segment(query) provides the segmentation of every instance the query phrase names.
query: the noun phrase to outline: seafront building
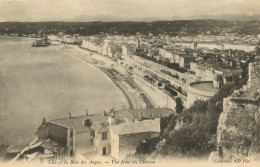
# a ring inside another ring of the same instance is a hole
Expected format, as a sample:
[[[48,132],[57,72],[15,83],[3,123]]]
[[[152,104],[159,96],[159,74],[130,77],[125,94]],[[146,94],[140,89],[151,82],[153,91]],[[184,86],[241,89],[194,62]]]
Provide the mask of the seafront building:
[[[245,52],[250,52],[254,51],[255,46],[253,45],[237,44],[223,44],[219,45],[221,44],[207,43],[196,43],[196,45],[193,44],[195,43],[182,42],[179,42],[175,43],[175,45],[180,46],[182,46],[194,49],[195,50],[197,48],[214,49],[225,50],[225,49],[242,50],[247,51]]]
[[[48,121],[44,119],[37,132],[37,137],[30,145],[26,147],[15,157],[13,161],[24,160],[32,161],[30,160],[59,159],[67,158],[74,159],[90,159],[96,156],[109,156],[115,159],[121,159],[130,153],[135,153],[135,149],[142,141],[156,138],[160,136],[161,128],[161,124],[160,119],[174,114],[173,110],[166,108],[155,108],[153,109],[133,109],[117,111],[112,109],[108,112],[104,112],[96,114],[88,114],[88,112],[81,116],[72,116],[70,112],[67,118],[56,119]]]
[[[142,71],[158,82],[164,83],[165,85],[169,84],[177,93],[177,96],[181,97],[188,105],[185,107],[189,107],[193,105],[194,100],[189,100],[191,95],[194,93],[194,87],[190,85],[196,82],[213,81],[216,75],[220,75],[223,79],[223,85],[235,81],[239,78],[241,78],[243,64],[245,64],[250,57],[250,54],[253,50],[255,46],[250,43],[236,43],[239,41],[232,41],[233,37],[228,35],[222,36],[200,36],[189,38],[191,37],[170,37],[166,35],[160,34],[157,36],[145,36],[138,33],[134,36],[106,35],[101,35],[89,36],[84,38],[78,37],[78,38],[83,39],[81,47],[108,57],[114,60],[119,59],[119,65],[128,67],[129,66],[133,66],[133,73],[135,73],[135,68]],[[217,90],[213,89],[211,93],[208,92],[208,96],[193,98],[191,99],[203,100],[207,100],[216,94]],[[65,38],[66,34],[59,34],[59,38]],[[253,38],[249,37],[251,42]]]
[[[223,78],[223,84],[234,82],[237,78],[241,78],[242,71],[241,66],[249,59],[249,55],[247,52],[253,51],[254,46],[247,44],[225,44],[215,43],[203,36],[208,43],[202,42],[181,42],[176,39],[176,42],[165,36],[161,35],[157,37],[150,36],[146,37],[138,34],[135,36],[108,36],[99,40],[99,37],[95,37],[89,38],[83,41],[82,47],[99,53],[110,58],[121,59],[122,63],[120,64],[134,65],[134,67],[145,72],[159,82],[166,82],[170,84],[184,101],[187,101],[187,108],[192,106],[196,100],[208,100],[218,92],[218,89],[213,88],[213,82],[216,76],[219,75]],[[202,93],[200,90],[200,95],[195,93],[195,87],[200,87],[194,82],[201,82],[205,83],[211,80],[212,90]],[[99,41],[97,45],[95,41]],[[92,47],[93,44],[96,47]]]

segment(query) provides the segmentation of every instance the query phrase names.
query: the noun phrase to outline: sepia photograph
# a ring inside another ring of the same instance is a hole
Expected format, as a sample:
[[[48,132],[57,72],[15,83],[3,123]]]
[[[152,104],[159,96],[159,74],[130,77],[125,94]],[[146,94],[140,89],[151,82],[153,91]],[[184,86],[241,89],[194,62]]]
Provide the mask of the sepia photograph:
[[[101,167],[114,166],[174,166],[190,166],[194,167],[211,166],[260,166],[260,0],[254,0],[0,0],[0,166],[45,166],[49,167],[64,166],[74,167],[85,166]]]

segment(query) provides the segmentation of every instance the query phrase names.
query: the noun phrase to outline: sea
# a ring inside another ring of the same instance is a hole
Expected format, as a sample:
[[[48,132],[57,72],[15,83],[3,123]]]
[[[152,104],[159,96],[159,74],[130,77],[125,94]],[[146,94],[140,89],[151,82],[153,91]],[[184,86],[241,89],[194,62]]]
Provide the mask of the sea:
[[[107,111],[112,108],[119,109],[128,104],[123,94],[105,74],[97,68],[77,59],[70,55],[57,49],[55,46],[41,47],[31,47],[33,39],[18,37],[14,37],[0,36],[0,144],[11,145],[20,145],[30,143],[35,137],[35,133],[41,124],[43,118],[49,120],[68,117],[68,112],[75,116],[84,115],[86,110],[91,114]]]

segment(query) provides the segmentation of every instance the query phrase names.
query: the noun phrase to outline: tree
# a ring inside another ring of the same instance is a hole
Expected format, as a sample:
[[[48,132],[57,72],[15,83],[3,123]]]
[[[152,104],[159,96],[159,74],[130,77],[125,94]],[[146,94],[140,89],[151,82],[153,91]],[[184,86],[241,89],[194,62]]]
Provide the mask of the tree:
[[[136,153],[139,154],[147,154],[149,151],[149,145],[147,140],[143,140],[145,141],[140,142],[136,149]]]
[[[162,83],[160,81],[158,84],[158,87],[162,87]]]
[[[150,154],[154,151],[155,151],[157,143],[159,142],[159,137],[155,137],[157,138],[148,139],[140,142],[136,149],[136,153],[134,154],[138,155],[141,155]]]
[[[179,87],[176,89],[181,93],[182,93],[182,89],[183,88]]]
[[[171,115],[168,117],[162,117],[160,122],[161,130],[161,135],[163,138],[167,138],[167,136],[169,133],[169,131],[173,130],[175,128],[176,122],[177,117],[172,114],[173,115]]]
[[[176,111],[178,114],[182,113],[182,112],[184,108],[182,99],[179,97],[177,97],[176,100]]]

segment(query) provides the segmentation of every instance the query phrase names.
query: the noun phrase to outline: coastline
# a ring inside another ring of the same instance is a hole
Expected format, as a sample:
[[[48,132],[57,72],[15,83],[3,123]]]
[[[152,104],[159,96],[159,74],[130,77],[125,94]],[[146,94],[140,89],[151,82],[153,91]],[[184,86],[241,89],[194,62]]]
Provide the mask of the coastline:
[[[124,89],[111,77],[109,75],[107,72],[107,71],[104,70],[104,69],[98,68],[105,73],[113,82],[122,92],[125,96],[127,100],[129,105],[129,109],[133,109],[133,107],[134,109],[133,104],[130,98]]]
[[[1,42],[2,53],[8,52],[1,57],[1,85],[2,85],[1,92],[2,102],[0,103],[1,109],[1,126],[3,129],[1,133],[1,144],[9,145],[23,145],[29,143],[34,136],[34,132],[40,125],[42,118],[50,119],[66,117],[68,112],[72,112],[73,116],[77,116],[85,113],[85,109],[88,109],[90,114],[97,113],[113,108],[121,110],[123,105],[128,106],[127,100],[124,98],[124,94],[111,82],[113,82],[103,71],[91,67],[96,67],[95,64],[89,63],[86,65],[69,55],[68,52],[58,52],[56,47],[51,46],[44,48],[39,48],[31,47],[31,40],[24,41],[22,37],[21,40],[13,42],[12,38],[7,42]],[[20,123],[20,119],[24,119],[26,123]],[[74,55],[79,55],[72,50]],[[13,137],[18,135],[18,138]]]
[[[98,66],[94,64],[90,61],[88,61],[85,59],[83,59],[77,56],[72,53],[70,53],[74,51],[71,49],[76,49],[72,47],[74,46],[70,46],[66,45],[64,46],[70,47],[71,50],[69,51],[63,50],[57,46],[55,45],[51,45],[54,46],[59,50],[57,51],[61,51],[83,62],[88,64],[89,65],[93,68],[96,68],[98,70],[107,78],[111,81],[112,81],[115,86],[120,90],[125,97],[126,100],[129,106],[128,108],[130,109],[134,108],[133,103],[125,90],[110,76],[109,75],[105,70]],[[84,54],[86,54],[85,52]],[[89,54],[88,56],[90,56]]]
[[[94,55],[89,55],[89,51],[84,49],[77,46],[69,45],[60,45],[65,47],[64,49],[57,47],[63,51],[70,54],[81,61],[83,61],[94,67],[98,68],[104,75],[107,75],[108,79],[115,84],[115,86],[119,88],[126,98],[126,100],[132,102],[130,103],[128,102],[129,107],[138,108],[144,108],[148,107],[157,108],[170,108],[175,109],[175,101],[169,97],[165,93],[160,91],[156,86],[151,86],[144,80],[139,76],[134,74],[133,77],[131,77],[125,68],[121,64],[116,65],[116,63],[108,58],[101,55],[97,53],[92,54]],[[115,76],[111,76],[100,68],[106,68],[107,70],[114,69],[124,76],[124,77],[128,77],[132,78],[136,86],[136,88],[131,88],[125,80],[120,78],[120,77],[115,80]]]

